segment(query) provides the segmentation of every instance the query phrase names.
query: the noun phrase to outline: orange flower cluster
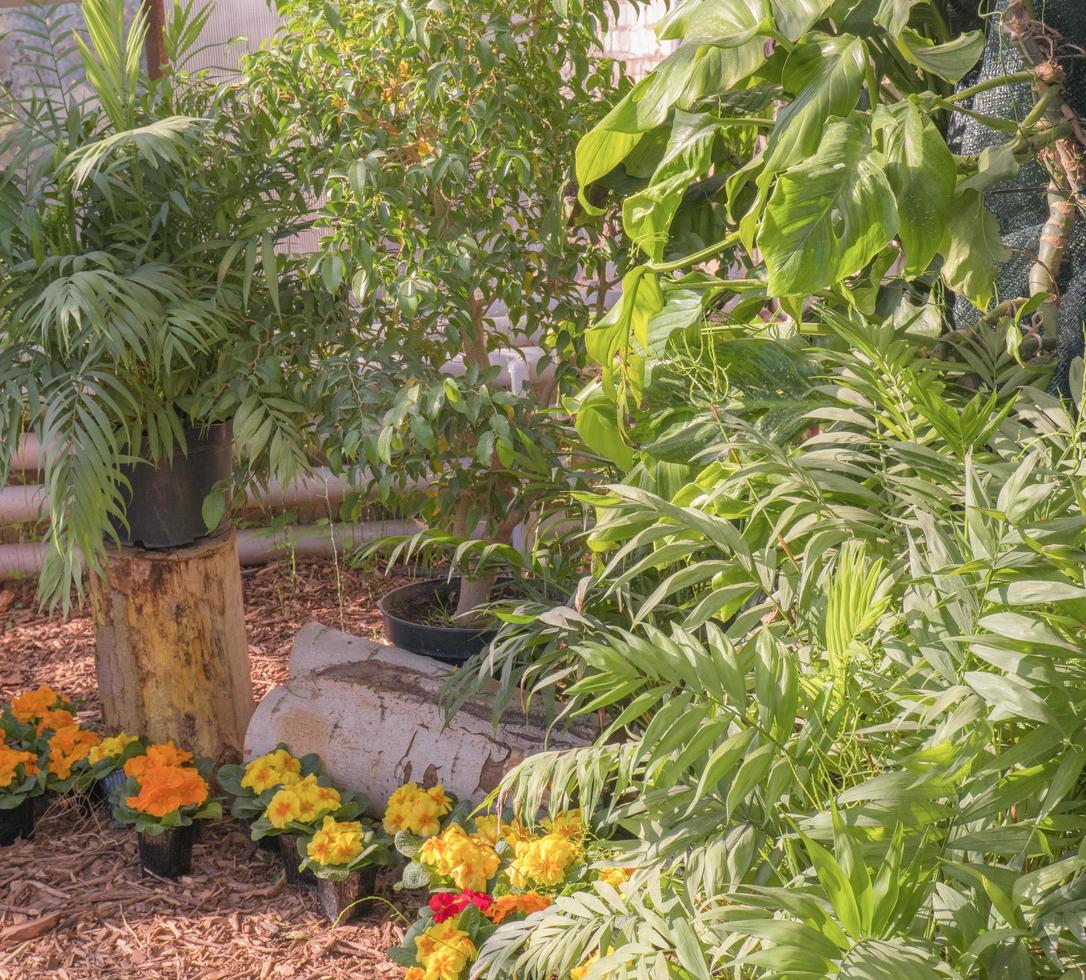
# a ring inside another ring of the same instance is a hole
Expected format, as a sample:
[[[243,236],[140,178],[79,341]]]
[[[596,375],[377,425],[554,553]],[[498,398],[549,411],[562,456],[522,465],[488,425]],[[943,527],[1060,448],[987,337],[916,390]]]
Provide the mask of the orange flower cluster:
[[[11,748],[4,744],[0,744],[0,789],[10,786],[15,779],[18,767],[22,765],[24,778],[30,776],[37,775],[40,770],[37,764],[37,757],[32,753]]]
[[[36,732],[39,736],[47,730],[57,732],[64,728],[75,725],[75,718],[70,711],[63,709],[48,709],[38,722],[36,728]]]
[[[57,706],[62,699],[54,690],[44,685],[35,690],[23,693],[13,699],[10,706],[12,715],[20,722],[25,723],[36,722]]]
[[[101,741],[100,736],[74,723],[59,729],[49,740],[49,753],[48,772],[62,781],[69,778],[74,765],[86,759],[91,749]]]
[[[484,910],[484,915],[496,924],[501,924],[509,915],[520,914],[527,916],[550,906],[553,900],[548,896],[542,895],[535,891],[530,891],[522,895],[509,894],[498,897]]]
[[[145,768],[139,779],[139,794],[126,798],[126,804],[133,809],[160,818],[187,805],[202,805],[208,799],[208,786],[202,776],[194,768],[176,765],[156,765]]]
[[[125,775],[140,781],[144,774],[149,769],[159,767],[180,767],[192,761],[193,757],[192,753],[184,750],[178,749],[171,740],[161,744],[150,745],[144,755],[136,756],[128,760],[123,767]]]

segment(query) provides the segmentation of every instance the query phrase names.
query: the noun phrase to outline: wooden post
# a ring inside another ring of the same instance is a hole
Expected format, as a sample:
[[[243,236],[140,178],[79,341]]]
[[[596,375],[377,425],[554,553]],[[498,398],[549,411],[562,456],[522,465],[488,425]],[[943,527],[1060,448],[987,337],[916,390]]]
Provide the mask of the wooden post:
[[[150,78],[155,79],[162,77],[165,58],[164,40],[165,18],[163,0],[143,0],[143,8],[146,13],[148,26],[145,47],[147,71]]]
[[[107,727],[160,740],[173,739],[180,747],[220,760],[240,756],[253,704],[235,533],[232,529],[183,548],[165,551],[124,548],[111,550],[104,577],[90,582],[90,595],[96,635],[98,683]]]

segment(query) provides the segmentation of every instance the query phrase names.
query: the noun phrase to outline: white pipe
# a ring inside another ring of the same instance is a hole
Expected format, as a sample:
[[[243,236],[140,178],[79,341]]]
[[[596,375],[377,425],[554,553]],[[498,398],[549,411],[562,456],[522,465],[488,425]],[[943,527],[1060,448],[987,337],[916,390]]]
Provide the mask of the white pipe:
[[[36,435],[28,434],[22,437],[16,450],[12,457],[9,468],[13,472],[21,471],[36,470],[40,468],[41,454],[41,447],[40,442]]]
[[[48,500],[44,486],[36,484],[20,485],[0,486],[0,524],[17,524],[30,523],[47,520],[49,515]]]
[[[357,524],[339,524],[296,526],[274,531],[266,529],[242,529],[237,532],[237,543],[240,565],[257,565],[292,556],[321,557],[344,553],[385,536],[417,533],[418,525],[403,521],[374,521]],[[37,575],[41,569],[45,546],[41,543],[0,544],[0,580],[16,577]]]
[[[274,531],[267,529],[244,529],[237,532],[239,558],[241,565],[254,565],[293,555],[309,557],[327,557],[334,553],[341,554],[386,536],[417,533],[420,527],[412,522],[387,520],[348,524],[290,526]]]
[[[298,479],[285,486],[273,480],[265,489],[246,496],[247,502],[257,507],[290,508],[326,502],[330,508],[337,508],[353,485],[333,474],[327,467],[320,467],[311,474]],[[37,484],[17,485],[0,486],[0,525],[43,522],[49,519],[48,499],[43,485]]]

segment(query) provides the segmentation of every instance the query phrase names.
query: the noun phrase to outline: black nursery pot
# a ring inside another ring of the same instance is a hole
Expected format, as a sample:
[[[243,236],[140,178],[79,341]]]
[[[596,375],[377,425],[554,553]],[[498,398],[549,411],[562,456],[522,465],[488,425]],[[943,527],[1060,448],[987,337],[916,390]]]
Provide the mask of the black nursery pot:
[[[142,832],[138,834],[140,860],[143,870],[162,878],[175,879],[190,872],[192,863],[192,850],[195,837],[195,825],[190,826],[174,828],[153,836]]]
[[[0,810],[0,846],[12,845],[17,839],[30,839],[33,835],[35,819],[35,806],[33,798],[28,798],[15,808]]]
[[[454,608],[459,594],[459,578],[448,580],[440,579],[417,581],[397,588],[386,594],[378,603],[388,640],[394,645],[413,653],[453,665],[460,665],[482,650],[496,636],[496,630],[457,627],[424,622],[438,608]]]
[[[296,887],[315,887],[318,880],[311,870],[299,870],[300,859],[298,848],[298,835],[288,834],[282,834],[277,837],[279,844],[279,850],[284,870],[286,885]]]
[[[374,894],[376,880],[376,866],[368,866],[350,874],[342,882],[318,878],[316,886],[318,900],[323,913],[332,924],[339,924],[351,921],[357,918],[363,907],[358,903],[361,898]]]
[[[124,826],[113,814],[115,806],[119,803],[122,792],[127,780],[127,776],[122,769],[117,769],[102,778],[97,784],[104,798],[112,816],[113,825],[119,827]]]
[[[121,468],[131,486],[122,496],[129,527],[114,523],[121,544],[141,546],[148,549],[160,549],[182,547],[209,535],[202,513],[204,500],[217,483],[232,475],[232,423],[227,421],[201,429],[186,430],[187,455],[176,449],[172,461],[165,461],[157,467],[144,462]]]

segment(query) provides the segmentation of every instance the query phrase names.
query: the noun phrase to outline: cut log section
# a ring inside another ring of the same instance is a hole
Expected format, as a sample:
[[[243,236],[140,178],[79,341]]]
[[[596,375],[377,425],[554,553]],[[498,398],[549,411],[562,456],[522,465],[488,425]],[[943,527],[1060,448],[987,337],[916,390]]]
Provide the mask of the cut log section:
[[[89,584],[97,647],[97,674],[106,726],[159,740],[171,739],[188,750],[220,760],[239,757],[253,706],[236,539],[232,529],[183,548],[160,552],[128,547],[110,551],[104,577]]]
[[[495,730],[486,698],[471,699],[446,728],[444,710],[437,698],[450,668],[427,658],[312,623],[300,630],[292,648],[290,681],[268,693],[255,712],[246,739],[246,760],[265,753],[284,742],[295,755],[318,753],[335,784],[367,794],[371,813],[379,813],[392,790],[410,780],[427,787],[441,783],[459,798],[478,802],[497,786],[502,776],[527,756],[545,748],[562,749],[587,744],[591,731],[555,731],[548,740],[542,716],[509,711]]]

